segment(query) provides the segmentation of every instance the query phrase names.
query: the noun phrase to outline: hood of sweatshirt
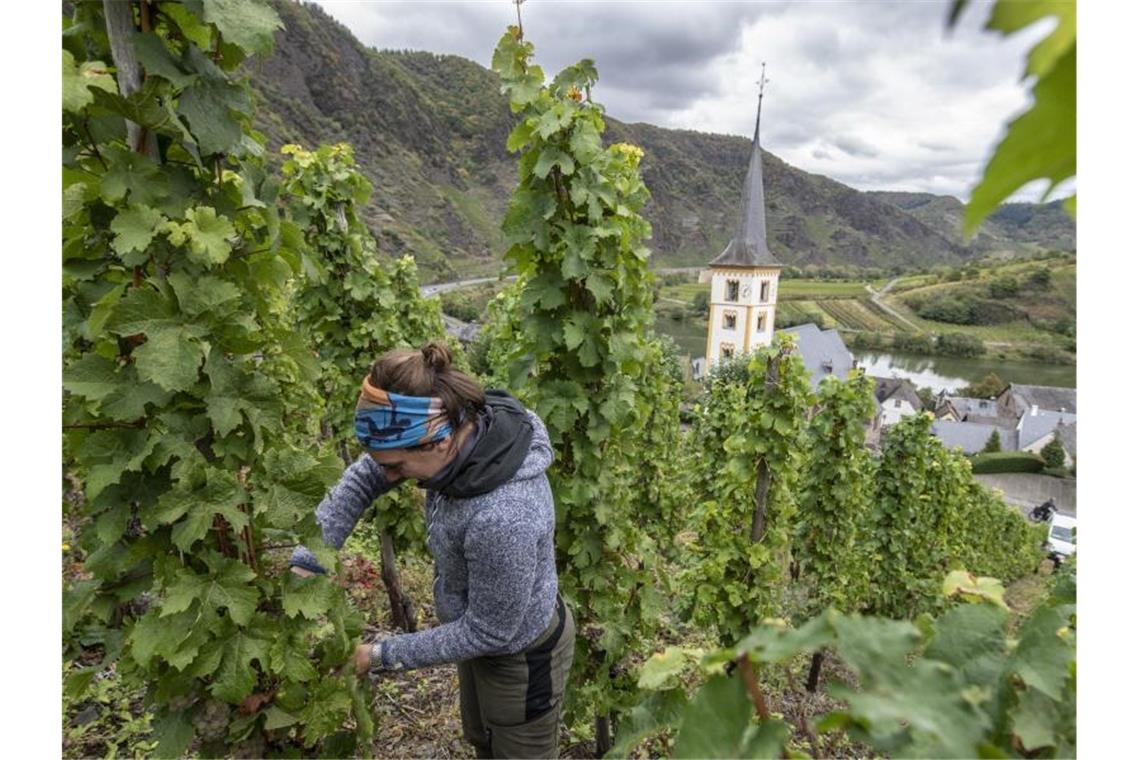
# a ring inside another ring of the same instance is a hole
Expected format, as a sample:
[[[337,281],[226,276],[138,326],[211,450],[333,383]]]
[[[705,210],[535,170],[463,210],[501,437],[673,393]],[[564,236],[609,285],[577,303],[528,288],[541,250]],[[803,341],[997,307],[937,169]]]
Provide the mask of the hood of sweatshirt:
[[[523,405],[506,391],[487,390],[486,404],[475,418],[475,429],[455,459],[434,477],[419,484],[423,487],[452,497],[467,498],[485,494],[507,482],[532,478],[544,472],[553,460],[553,452],[545,429],[538,417],[527,411]]]

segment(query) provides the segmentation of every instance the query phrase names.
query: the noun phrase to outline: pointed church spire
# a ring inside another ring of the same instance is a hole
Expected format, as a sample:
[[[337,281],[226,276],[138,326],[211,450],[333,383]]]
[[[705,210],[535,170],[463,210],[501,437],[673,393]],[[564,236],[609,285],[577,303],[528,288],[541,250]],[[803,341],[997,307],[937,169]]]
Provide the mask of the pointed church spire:
[[[711,266],[758,267],[780,266],[768,248],[766,241],[766,220],[762,168],[762,155],[759,139],[759,128],[764,84],[767,80],[764,76],[764,63],[762,69],[755,127],[749,164],[742,193],[741,220],[737,233],[722,253],[711,262]]]

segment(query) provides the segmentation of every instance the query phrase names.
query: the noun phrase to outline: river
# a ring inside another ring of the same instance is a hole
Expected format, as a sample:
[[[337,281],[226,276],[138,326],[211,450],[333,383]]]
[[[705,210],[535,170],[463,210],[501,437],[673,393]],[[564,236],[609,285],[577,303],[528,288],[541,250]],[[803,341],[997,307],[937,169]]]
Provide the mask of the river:
[[[953,390],[983,379],[989,372],[994,372],[1007,382],[1064,387],[1076,387],[1076,366],[1025,361],[1001,360],[987,357],[973,358],[962,358],[862,351],[854,351],[854,358],[872,375],[905,377],[919,387],[930,387],[936,392],[944,389]],[[659,316],[656,322],[657,331],[671,336],[677,343],[682,352],[695,357],[705,355],[706,330],[703,320],[694,320],[686,316],[682,321]]]

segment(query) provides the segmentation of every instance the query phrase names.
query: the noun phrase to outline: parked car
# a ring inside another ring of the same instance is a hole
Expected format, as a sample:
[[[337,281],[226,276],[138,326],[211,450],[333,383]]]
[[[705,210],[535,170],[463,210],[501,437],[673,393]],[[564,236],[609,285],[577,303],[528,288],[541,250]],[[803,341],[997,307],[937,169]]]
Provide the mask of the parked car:
[[[1076,517],[1059,513],[1054,513],[1051,519],[1049,535],[1046,544],[1046,548],[1055,564],[1059,564],[1066,558],[1075,553],[1076,533]]]

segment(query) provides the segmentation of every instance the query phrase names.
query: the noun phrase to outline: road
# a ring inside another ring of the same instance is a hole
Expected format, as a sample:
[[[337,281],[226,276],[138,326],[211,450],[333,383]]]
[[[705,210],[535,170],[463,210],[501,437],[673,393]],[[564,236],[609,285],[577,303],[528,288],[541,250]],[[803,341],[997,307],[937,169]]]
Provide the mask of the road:
[[[881,296],[885,295],[895,284],[899,278],[897,277],[889,281],[882,289],[877,291],[872,288],[870,284],[865,286],[870,295],[872,301],[879,307],[915,331],[922,332],[922,329],[891,307],[880,300]]]
[[[506,281],[513,281],[517,279],[517,274],[503,277],[486,277],[439,283],[434,283],[420,286],[421,295],[428,297],[463,288],[491,282]],[[651,270],[655,273],[664,274],[687,272],[699,272],[707,267],[678,267],[676,268],[665,268]]]
[[[486,277],[441,283],[435,283],[421,286],[420,290],[422,296],[429,297],[466,287],[492,282],[497,282],[501,279],[498,277]],[[505,281],[512,281],[517,279],[517,275],[501,278]]]

